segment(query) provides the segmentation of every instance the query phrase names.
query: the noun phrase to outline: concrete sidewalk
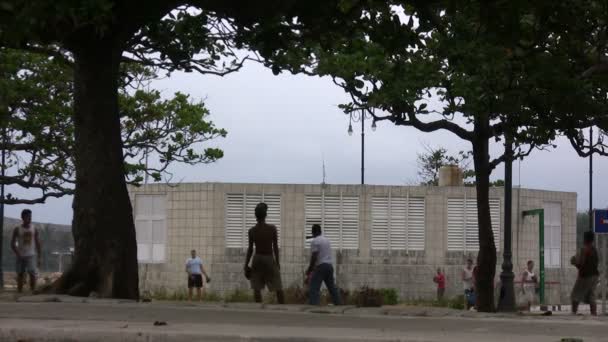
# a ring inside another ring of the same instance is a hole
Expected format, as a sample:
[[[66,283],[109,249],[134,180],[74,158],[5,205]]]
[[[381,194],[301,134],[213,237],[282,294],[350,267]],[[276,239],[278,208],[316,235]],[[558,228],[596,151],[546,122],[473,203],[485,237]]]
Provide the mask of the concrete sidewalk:
[[[540,316],[496,315],[435,308],[407,307],[360,308],[344,306],[336,307],[314,307],[303,305],[264,305],[248,303],[222,303],[200,304],[159,302],[139,303],[127,301],[77,298],[62,296],[35,296],[20,298],[20,302],[0,302],[0,341],[201,341],[438,341],[514,341],[520,342],[537,341],[560,341],[564,338],[576,337],[587,341],[608,341],[608,322],[605,317],[595,318],[587,316],[564,316],[544,317]],[[155,327],[154,322],[167,323]]]
[[[531,312],[503,313],[484,313],[440,307],[398,305],[378,307],[360,308],[351,305],[337,306],[324,306],[263,304],[240,302],[241,303],[221,302],[153,301],[142,305],[163,305],[168,306],[191,307],[262,310],[317,313],[344,314],[356,316],[365,315],[427,317],[453,317],[476,318],[503,318],[526,317],[541,317],[545,311],[541,311],[539,306],[533,306]],[[115,304],[138,303],[132,300],[104,299],[81,297],[75,297],[63,295],[18,295],[14,292],[0,292],[0,302],[43,303],[81,303],[104,304]],[[584,317],[590,314],[589,305],[581,304],[579,308],[580,316],[571,316],[569,305],[563,305],[559,311],[555,308],[549,308],[552,312],[552,316],[568,316],[568,320],[585,319],[608,320],[608,316],[602,317]],[[598,303],[598,311],[600,306]]]

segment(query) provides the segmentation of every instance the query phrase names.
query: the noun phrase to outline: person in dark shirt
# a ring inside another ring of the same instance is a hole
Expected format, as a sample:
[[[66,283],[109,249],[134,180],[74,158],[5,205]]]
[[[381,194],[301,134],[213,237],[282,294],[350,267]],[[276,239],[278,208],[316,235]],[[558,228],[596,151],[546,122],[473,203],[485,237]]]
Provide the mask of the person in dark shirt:
[[[572,308],[572,313],[577,315],[578,306],[580,302],[584,302],[590,304],[590,310],[592,315],[597,315],[597,307],[595,295],[595,291],[599,277],[599,272],[598,268],[599,260],[598,253],[594,245],[594,233],[589,231],[584,233],[584,246],[580,253],[572,258],[571,262],[578,270],[578,276],[571,294]]]
[[[254,294],[255,301],[261,304],[262,300],[261,291],[265,286],[270,291],[275,291],[277,295],[277,299],[280,304],[285,304],[280,271],[278,240],[278,234],[276,226],[265,223],[268,207],[265,203],[259,203],[255,209],[255,213],[257,224],[248,231],[248,247],[244,269],[245,275],[250,281]],[[248,266],[253,254],[252,264]],[[253,255],[254,247],[255,247],[255,254]]]

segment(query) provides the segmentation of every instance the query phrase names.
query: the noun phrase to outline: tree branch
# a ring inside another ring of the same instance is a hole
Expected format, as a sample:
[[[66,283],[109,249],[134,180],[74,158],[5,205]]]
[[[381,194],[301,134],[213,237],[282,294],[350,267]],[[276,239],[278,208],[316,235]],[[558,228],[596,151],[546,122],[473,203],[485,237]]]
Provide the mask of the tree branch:
[[[608,146],[601,142],[593,145],[594,146],[585,146],[583,141],[578,139],[578,138],[571,135],[567,135],[568,138],[572,146],[579,156],[584,158],[588,157],[593,154],[601,155],[604,156],[608,156]]]
[[[595,74],[607,72],[608,70],[608,56],[601,56],[599,61],[600,62],[596,64],[587,69],[581,74],[581,78],[587,78]]]
[[[40,46],[36,45],[30,45],[24,44],[15,48],[15,49],[22,50],[34,53],[48,56],[53,57],[59,61],[69,66],[73,66],[74,65],[73,61],[68,58],[65,53],[60,50],[56,50],[49,47]]]
[[[497,166],[506,161],[509,159],[512,161],[524,158],[530,155],[532,151],[536,148],[536,144],[531,144],[526,151],[521,151],[521,149],[510,158],[505,154],[504,153],[499,157],[495,159],[490,162],[490,171],[493,171]]]
[[[24,204],[31,205],[36,204],[40,204],[44,203],[49,198],[59,198],[64,196],[73,194],[73,190],[67,190],[63,192],[58,192],[44,193],[41,197],[34,199],[24,199],[13,197],[8,197],[3,200],[0,199],[0,203],[3,203],[7,205]]]
[[[467,130],[455,123],[447,120],[438,120],[426,123],[419,120],[415,114],[407,114],[407,119],[402,116],[391,115],[384,117],[375,117],[377,121],[386,120],[393,122],[395,125],[404,126],[410,126],[424,132],[434,132],[440,130],[446,130],[451,132],[464,140],[471,141],[475,138],[473,132]]]

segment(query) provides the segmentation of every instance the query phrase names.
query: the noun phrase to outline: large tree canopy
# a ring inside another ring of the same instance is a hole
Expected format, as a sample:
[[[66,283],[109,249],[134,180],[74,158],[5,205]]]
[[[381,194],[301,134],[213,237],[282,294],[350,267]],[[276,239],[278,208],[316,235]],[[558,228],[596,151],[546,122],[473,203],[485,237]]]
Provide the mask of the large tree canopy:
[[[290,38],[299,53],[293,53],[292,49],[276,50],[267,57],[267,64],[297,72],[331,76],[352,98],[352,102],[342,105],[346,111],[366,109],[378,120],[386,120],[400,126],[408,126],[427,132],[446,130],[471,143],[476,177],[480,249],[478,256],[479,275],[477,281],[479,310],[494,311],[493,287],[496,265],[496,248],[491,229],[489,206],[489,179],[491,171],[504,160],[525,157],[537,147],[543,148],[561,134],[567,135],[575,146],[581,146],[580,129],[594,125],[605,125],[608,106],[606,83],[597,78],[583,76],[594,62],[586,59],[596,46],[589,37],[606,31],[605,14],[595,1],[576,4],[577,13],[581,11],[585,24],[576,25],[579,16],[566,17],[569,1],[557,4],[551,1],[528,2],[486,1],[438,1],[423,3],[404,1],[368,2],[347,30],[319,42],[306,39],[310,32],[303,30],[292,30]],[[505,141],[515,146],[515,152],[490,158],[489,141]],[[575,33],[569,32],[564,20],[576,27]],[[593,24],[603,22],[600,31]],[[598,145],[593,148],[597,153],[602,147]]]
[[[256,39],[269,42],[261,53],[267,54],[275,48],[271,45],[281,44],[282,24],[287,22],[296,27],[315,27],[320,35],[324,28],[337,24],[329,18],[342,18],[344,12],[338,1],[298,1],[272,0],[249,2],[222,0],[173,1],[169,0],[82,0],[78,1],[58,0],[25,1],[21,0],[0,0],[0,46],[46,53],[60,57],[69,51],[74,61],[74,169],[76,173],[73,230],[76,250],[74,263],[55,286],[56,292],[87,296],[92,290],[105,297],[139,298],[135,234],[131,206],[126,187],[118,92],[121,62],[128,61],[170,70],[176,69],[221,75],[238,69],[243,62],[233,48],[247,48],[246,32],[264,31]]]
[[[0,86],[3,90],[2,105],[8,112],[0,127],[5,130],[2,146],[8,152],[6,160],[7,175],[0,182],[38,191],[30,197],[18,197],[9,193],[4,201],[8,204],[27,203],[41,203],[50,197],[59,197],[72,193],[75,176],[73,157],[74,145],[74,124],[72,118],[73,74],[68,55],[60,59],[36,53],[0,48]],[[202,147],[202,143],[227,134],[224,130],[216,128],[208,119],[208,112],[202,102],[192,102],[185,94],[176,93],[171,99],[162,99],[159,91],[149,90],[149,83],[157,76],[151,69],[126,63],[122,71],[119,99],[121,130],[125,160],[125,174],[128,184],[139,185],[148,177],[155,181],[171,178],[168,168],[175,163],[196,164],[212,162],[223,156],[223,152],[216,148]]]
[[[125,174],[118,91],[121,63],[126,60],[169,70],[177,69],[222,75],[239,68],[243,59],[234,48],[253,48],[276,73],[282,69],[330,76],[354,98],[344,109],[367,109],[380,119],[426,131],[449,130],[472,145],[476,174],[480,244],[478,285],[481,311],[492,311],[492,285],[496,262],[496,251],[492,235],[488,203],[489,174],[496,165],[510,155],[489,159],[489,140],[507,137],[516,144],[517,156],[526,156],[534,147],[550,142],[559,132],[578,137],[578,128],[601,123],[605,110],[605,92],[598,73],[588,71],[600,65],[601,57],[590,62],[584,58],[595,54],[588,48],[597,46],[595,55],[605,58],[604,40],[606,9],[597,1],[539,1],[535,3],[515,1],[319,1],[274,0],[247,2],[225,0],[175,1],[114,1],[110,0],[52,1],[0,0],[0,45],[46,53],[61,58],[67,50],[74,59],[74,164],[76,173],[74,231],[77,252],[73,268],[58,282],[57,291],[83,295],[95,290],[103,296],[138,298],[137,267],[132,214],[124,179]],[[580,16],[565,17],[570,5]],[[574,35],[565,23],[576,25]]]

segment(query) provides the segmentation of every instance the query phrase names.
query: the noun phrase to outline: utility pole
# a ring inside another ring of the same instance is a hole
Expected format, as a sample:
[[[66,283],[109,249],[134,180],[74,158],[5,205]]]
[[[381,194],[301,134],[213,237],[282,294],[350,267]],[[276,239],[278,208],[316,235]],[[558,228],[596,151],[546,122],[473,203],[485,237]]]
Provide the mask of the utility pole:
[[[364,176],[365,168],[365,126],[364,124],[367,113],[366,115],[365,109],[361,109],[360,113],[355,111],[348,113],[349,117],[349,121],[348,134],[351,135],[353,134],[352,122],[361,122],[361,185],[365,185],[365,174]],[[374,132],[376,128],[376,123],[374,119],[371,127]],[[368,118],[372,118],[371,114]]]
[[[4,276],[3,263],[4,259],[3,257],[4,249],[3,251],[4,237],[4,207],[5,191],[4,178],[0,183],[0,290],[4,289]],[[0,172],[3,179],[5,175],[5,163],[6,145],[7,123],[5,119],[2,131],[2,144]]]
[[[512,140],[507,132],[505,135],[505,174],[504,197],[504,245],[502,271],[500,275],[501,283],[500,298],[499,296],[498,310],[502,312],[515,312],[514,276],[512,258],[512,167],[513,151]]]
[[[364,171],[365,165],[364,159],[365,157],[365,132],[364,128],[365,114],[364,110],[362,110],[361,119],[361,184],[364,185],[365,183]]]
[[[593,174],[593,141],[592,143],[593,135],[593,127],[591,126],[589,130],[589,144],[590,148],[589,163],[589,231],[593,231]]]

